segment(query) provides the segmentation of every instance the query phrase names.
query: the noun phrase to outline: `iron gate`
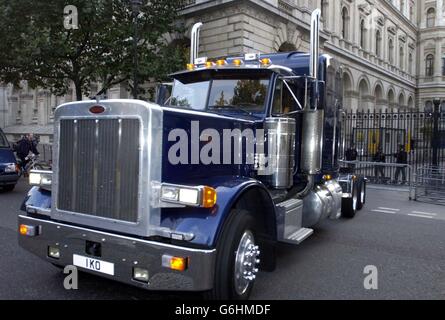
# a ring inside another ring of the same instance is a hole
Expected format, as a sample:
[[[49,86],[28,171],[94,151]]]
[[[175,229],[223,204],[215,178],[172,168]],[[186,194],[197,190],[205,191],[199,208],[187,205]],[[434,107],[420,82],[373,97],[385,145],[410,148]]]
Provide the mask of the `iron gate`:
[[[357,161],[368,163],[362,165],[358,164],[354,166],[355,170],[369,177],[371,181],[381,184],[398,184],[403,183],[403,172],[406,176],[405,182],[414,180],[413,174],[420,168],[430,166],[441,168],[445,168],[445,112],[438,112],[401,111],[395,112],[389,111],[343,112],[343,146],[346,160],[351,160],[346,157],[347,151],[355,148],[357,152]],[[379,170],[371,163],[376,161],[376,154],[380,147],[384,157],[385,163],[397,163],[396,155],[399,151],[401,146],[407,155],[407,164],[412,170],[403,170],[396,167],[386,166]],[[396,173],[399,178],[396,180]]]

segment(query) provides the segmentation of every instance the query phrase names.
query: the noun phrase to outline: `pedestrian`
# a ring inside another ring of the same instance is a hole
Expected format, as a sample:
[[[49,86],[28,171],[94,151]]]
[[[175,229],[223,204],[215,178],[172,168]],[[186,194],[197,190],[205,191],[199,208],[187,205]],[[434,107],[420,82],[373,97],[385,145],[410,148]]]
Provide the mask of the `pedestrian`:
[[[26,166],[26,165],[29,161],[28,155],[31,152],[36,155],[40,155],[36,147],[36,143],[35,143],[33,134],[25,134],[22,139],[17,142],[16,149],[17,155],[18,157],[21,161],[21,169],[23,170]],[[25,173],[25,177],[27,175],[26,171]]]
[[[355,145],[354,143],[346,150],[345,155],[346,161],[351,162],[357,161],[357,159],[358,153]],[[355,169],[355,164],[349,163],[348,162],[348,167],[351,169]]]
[[[398,183],[400,174],[402,174],[402,184],[406,184],[406,168],[408,164],[408,156],[406,151],[404,145],[400,145],[399,148],[399,152],[394,155],[396,159],[396,163],[400,165],[405,165],[396,168],[395,177],[395,183]]]
[[[386,161],[386,157],[381,147],[378,147],[378,149],[376,153],[373,158],[373,161],[376,163],[385,163]],[[382,178],[382,182],[386,181],[385,180],[384,166],[382,165],[376,165],[375,168],[375,175],[377,182],[380,182],[380,177]]]

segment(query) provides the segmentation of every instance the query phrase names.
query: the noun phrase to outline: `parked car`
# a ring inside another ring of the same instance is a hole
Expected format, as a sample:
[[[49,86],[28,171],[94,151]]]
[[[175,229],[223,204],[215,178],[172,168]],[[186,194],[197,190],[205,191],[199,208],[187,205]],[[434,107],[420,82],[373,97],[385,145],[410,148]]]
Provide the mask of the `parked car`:
[[[17,182],[19,178],[17,161],[12,148],[2,130],[0,128],[0,188],[7,191],[11,191],[14,189]]]

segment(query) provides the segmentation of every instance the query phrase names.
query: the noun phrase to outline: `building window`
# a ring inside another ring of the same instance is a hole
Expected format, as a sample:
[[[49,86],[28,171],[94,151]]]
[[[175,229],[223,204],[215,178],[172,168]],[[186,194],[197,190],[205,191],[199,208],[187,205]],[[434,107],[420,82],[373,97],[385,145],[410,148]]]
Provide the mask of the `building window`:
[[[435,25],[435,21],[436,17],[435,10],[434,8],[429,8],[427,12],[427,27],[430,28],[434,27]]]
[[[400,47],[399,58],[399,67],[402,71],[404,68],[404,59],[405,57],[404,52],[404,48],[402,47]]]
[[[376,33],[376,56],[380,58],[381,56],[381,43],[382,39],[381,35],[380,30],[377,30]]]
[[[394,64],[394,44],[392,39],[390,39],[389,42],[389,62],[390,64]]]
[[[428,113],[434,112],[433,111],[433,102],[431,101],[427,101],[425,104],[425,109],[424,111]]]
[[[348,11],[346,7],[345,6],[342,10],[342,38],[344,39],[348,39],[349,35],[349,16]]]
[[[400,10],[402,14],[405,14],[405,2],[406,1],[402,0],[400,2]]]
[[[325,18],[325,7],[324,0],[321,0],[320,8],[321,12],[321,16],[324,20]]]
[[[366,34],[365,21],[363,20],[361,20],[360,27],[360,45],[362,49],[366,49]]]
[[[409,55],[409,63],[408,70],[409,68],[409,72],[412,76],[413,70],[413,56],[411,52]]]
[[[428,77],[432,77],[434,74],[434,55],[430,54],[426,56],[426,64],[425,75]]]
[[[414,22],[414,5],[415,4],[411,3],[410,4],[409,11],[410,9],[409,14],[410,20]]]

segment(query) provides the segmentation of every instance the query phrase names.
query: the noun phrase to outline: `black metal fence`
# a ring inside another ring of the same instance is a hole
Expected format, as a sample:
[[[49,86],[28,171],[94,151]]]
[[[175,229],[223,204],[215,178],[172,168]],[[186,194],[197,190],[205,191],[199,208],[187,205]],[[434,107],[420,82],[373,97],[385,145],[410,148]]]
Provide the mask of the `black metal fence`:
[[[445,168],[445,112],[440,112],[437,107],[434,112],[403,111],[393,112],[389,111],[381,112],[344,112],[343,117],[343,145],[346,160],[366,162],[366,165],[356,165],[355,170],[369,177],[373,182],[383,184],[397,184],[415,180],[413,174],[421,167],[430,166],[441,168]],[[388,166],[377,166],[370,163],[379,161],[387,163],[403,163],[406,156],[406,164],[410,166],[411,170]],[[406,153],[401,155],[401,149]],[[356,159],[353,159],[356,151]]]

